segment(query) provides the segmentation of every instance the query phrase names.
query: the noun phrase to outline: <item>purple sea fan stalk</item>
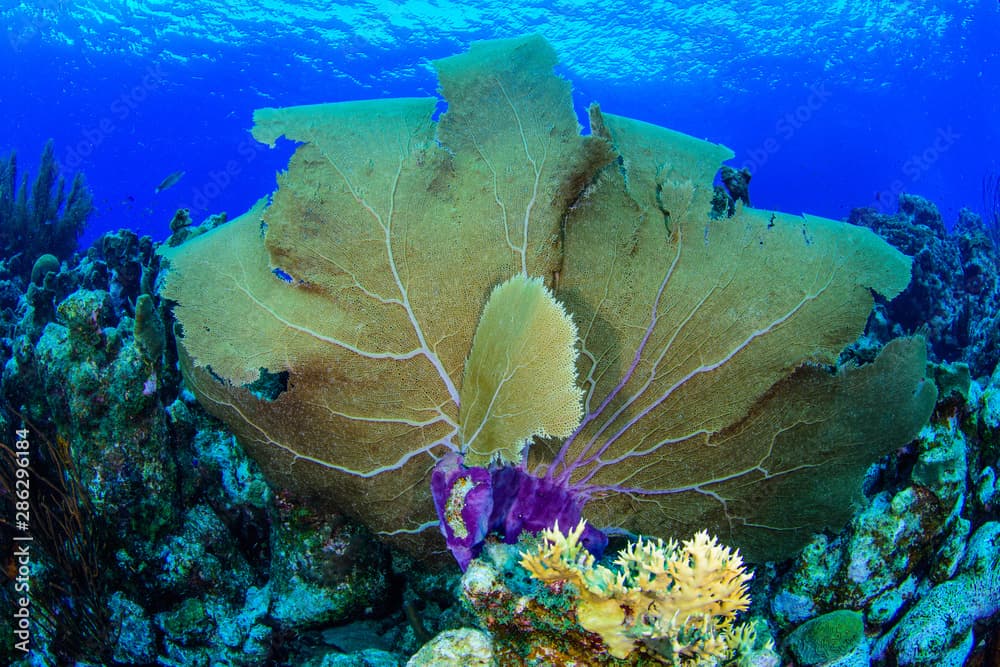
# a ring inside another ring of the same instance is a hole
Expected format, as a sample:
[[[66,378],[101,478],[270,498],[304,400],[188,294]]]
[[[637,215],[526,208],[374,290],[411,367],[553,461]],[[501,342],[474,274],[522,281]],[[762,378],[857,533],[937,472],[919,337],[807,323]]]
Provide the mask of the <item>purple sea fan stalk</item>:
[[[576,487],[556,481],[546,476],[537,477],[528,472],[524,465],[504,465],[487,468],[463,466],[461,455],[449,453],[436,465],[431,478],[431,488],[447,545],[463,570],[480,551],[487,535],[492,532],[500,533],[506,543],[515,543],[522,533],[537,533],[556,525],[575,525],[580,522],[582,510],[587,498],[586,487]],[[602,531],[587,523],[579,540],[589,551],[599,557],[607,544],[607,537]]]

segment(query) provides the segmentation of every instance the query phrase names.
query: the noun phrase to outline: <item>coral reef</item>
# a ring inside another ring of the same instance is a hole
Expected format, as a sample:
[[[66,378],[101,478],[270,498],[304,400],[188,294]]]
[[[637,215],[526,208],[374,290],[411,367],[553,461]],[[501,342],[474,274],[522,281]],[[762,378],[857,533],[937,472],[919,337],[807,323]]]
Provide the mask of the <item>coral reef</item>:
[[[499,665],[578,665],[729,664],[778,665],[764,626],[732,623],[732,616],[748,602],[743,585],[748,578],[734,554],[705,537],[697,537],[682,546],[655,541],[638,541],[621,550],[616,563],[597,563],[579,543],[580,526],[566,536],[552,529],[542,539],[526,538],[517,546],[488,542],[481,557],[473,561],[462,578],[463,596],[492,636],[492,649]]]
[[[974,644],[973,625],[977,621],[995,616],[1000,610],[1000,522],[988,522],[979,528],[968,542],[965,554],[953,578],[934,586],[902,618],[892,631],[883,637],[875,653],[881,658],[885,652],[893,657],[894,663],[901,666],[963,665]]]
[[[765,651],[768,626],[773,630],[783,653],[797,665],[835,665],[842,667],[873,665],[944,665],[987,664],[1000,621],[998,509],[1000,498],[996,482],[1000,451],[1000,371],[989,382],[947,379],[959,388],[943,394],[934,419],[912,444],[883,459],[867,476],[865,499],[846,528],[837,535],[818,534],[793,562],[759,566],[751,586],[755,600],[746,613],[760,637],[751,656],[739,664],[778,664],[776,654]],[[577,532],[567,536],[547,534],[545,541],[517,549],[488,541],[482,555],[471,562],[463,580],[464,596],[493,636],[493,649],[502,664],[622,664],[599,638],[617,628],[621,638],[622,609],[600,609],[599,584],[620,581],[612,575],[586,577],[583,572],[601,571],[593,556],[581,547]],[[528,566],[551,582],[539,591],[535,577],[525,578],[517,560],[526,549]],[[586,609],[597,610],[588,620]]]
[[[381,466],[398,472],[422,457],[419,474],[336,490],[325,502],[276,487],[225,426],[207,414],[190,389],[209,396],[223,376],[199,371],[176,345],[170,304],[156,292],[164,277],[157,243],[125,230],[104,235],[87,250],[7,259],[0,283],[0,443],[18,428],[30,433],[33,488],[32,654],[0,644],[0,664],[126,664],[359,666],[446,665],[722,665],[992,665],[1000,645],[1000,370],[995,370],[997,263],[979,222],[966,213],[950,234],[930,204],[906,195],[896,216],[853,215],[915,256],[913,283],[898,300],[878,303],[865,340],[844,356],[837,371],[815,366],[771,372],[763,396],[744,397],[744,376],[762,369],[728,364],[735,340],[774,354],[799,343],[796,308],[778,309],[793,334],[780,340],[719,339],[714,325],[759,327],[752,295],[804,300],[781,289],[801,282],[800,257],[832,243],[836,250],[808,257],[827,285],[827,259],[887,264],[883,282],[864,279],[865,267],[839,293],[807,314],[814,326],[838,329],[816,358],[831,363],[869,315],[870,287],[900,292],[907,261],[863,231],[808,218],[762,217],[744,205],[693,228],[686,211],[708,212],[710,172],[723,152],[669,133],[654,135],[675,166],[712,154],[695,172],[706,183],[695,188],[680,166],[659,170],[636,124],[593,110],[590,146],[545,144],[574,134],[555,119],[538,135],[528,124],[518,148],[583,162],[580,170],[555,174],[549,161],[523,179],[524,153],[504,154],[507,139],[462,133],[477,126],[455,100],[443,139],[479,146],[493,161],[483,166],[460,150],[446,156],[447,170],[431,175],[418,169],[439,159],[427,145],[406,157],[380,154],[378,138],[364,133],[371,106],[336,106],[373,151],[349,165],[342,188],[304,190],[373,204],[367,215],[384,213],[368,177],[388,158],[401,182],[415,177],[420,192],[455,193],[472,184],[488,192],[481,219],[501,200],[512,231],[503,243],[465,248],[453,227],[434,240],[451,281],[395,298],[391,282],[369,283],[355,264],[325,283],[305,265],[283,211],[315,233],[325,222],[295,182],[299,161],[333,149],[322,142],[302,148],[272,205],[215,228],[225,215],[194,227],[182,212],[171,225],[175,248],[211,246],[231,226],[262,267],[259,297],[335,288],[344,330],[302,329],[286,316],[289,358],[303,339],[322,337],[352,348],[306,377],[256,359],[245,371],[241,408],[273,412],[268,432],[303,430],[302,449],[269,473],[277,479],[340,464],[305,448],[305,443],[356,444],[372,478]],[[807,545],[787,561],[757,562],[750,581],[739,555],[701,533],[684,543],[597,530],[618,523],[668,538],[691,526],[756,544],[741,521],[804,527],[796,537]],[[432,533],[437,524],[467,570],[438,569],[350,518],[365,502],[413,517],[404,529]],[[357,319],[382,309],[443,323],[418,346]],[[288,397],[318,377],[357,405],[332,404],[320,393],[313,409],[346,419],[311,424],[308,412],[288,412]],[[489,95],[496,79],[471,77],[461,58],[440,63],[448,96]],[[12,543],[13,449],[0,446],[0,541]],[[0,633],[11,637],[15,562],[5,552],[0,575]],[[346,416],[374,409],[361,395],[411,409],[378,418],[376,430],[352,430]],[[671,521],[649,489],[654,481],[676,498],[700,496],[728,510],[718,517],[696,502],[680,502]],[[55,174],[0,204],[32,210],[34,196],[58,200]],[[751,273],[707,279],[687,263],[714,271],[752,255],[762,258]],[[529,209],[543,218],[536,245],[518,246],[518,222]],[[297,109],[262,114],[260,132],[293,131]],[[545,373],[558,400],[546,405],[518,372]],[[206,259],[216,287],[235,275],[220,251]],[[922,339],[887,340],[926,326],[935,363],[925,368]],[[553,200],[570,208],[574,228],[553,246],[564,209],[540,211]],[[450,288],[465,308],[456,324],[438,297]],[[282,273],[274,274],[260,243],[262,219]],[[424,267],[400,261],[402,280],[418,284]],[[446,375],[460,401],[425,388]],[[375,236],[344,238],[378,248],[389,232],[375,224]],[[636,214],[618,226],[596,223],[621,208]],[[413,262],[416,235],[390,247]],[[780,484],[797,467],[816,469],[804,482]],[[634,458],[626,493],[614,466]],[[17,188],[14,159],[0,169],[12,193]],[[366,353],[390,358],[373,380]],[[407,224],[441,223],[430,206]],[[533,203],[507,196],[539,186]],[[608,156],[632,155],[629,164],[601,165]],[[440,349],[445,373],[437,375],[430,358]],[[502,128],[502,103],[485,112]],[[485,252],[488,272],[467,271]],[[751,359],[758,350],[739,348],[733,358]],[[514,275],[495,302],[490,290]],[[704,386],[690,379],[727,372]],[[416,377],[396,369],[422,362]],[[565,441],[533,435],[575,432]],[[663,400],[645,402],[643,383]],[[608,433],[620,448],[595,445]],[[448,194],[448,207],[469,204]]]
[[[284,655],[303,655],[312,637],[337,624],[348,624],[367,614],[387,619],[377,629],[402,645],[408,624],[402,609],[388,610],[390,582],[405,581],[393,571],[387,552],[368,532],[336,515],[312,515],[286,497],[275,497],[256,466],[179,384],[176,352],[165,332],[172,322],[157,296],[146,290],[157,281],[158,265],[151,240],[123,231],[103,236],[87,252],[46,272],[43,285],[32,284],[0,317],[3,364],[1,417],[4,442],[15,426],[31,433],[34,489],[33,653],[59,665],[82,661],[106,664],[201,664],[267,665]],[[6,513],[12,482],[9,451],[0,460],[1,502]],[[13,665],[18,655],[4,642],[0,662]],[[0,605],[10,605],[11,586],[0,590]],[[428,607],[428,621],[435,632],[443,627]],[[414,600],[417,576],[403,588]],[[2,522],[0,529],[7,544],[13,527]],[[400,653],[387,653],[392,665],[402,664]],[[0,629],[9,630],[10,614],[4,614]],[[338,653],[332,645],[317,653]],[[431,586],[418,595],[436,595]]]
[[[864,640],[846,664],[867,664],[870,649],[872,664],[929,665],[962,665],[988,626],[982,619],[998,622],[995,566],[1000,544],[995,538],[998,495],[994,482],[1000,457],[1000,422],[993,407],[1000,378],[996,373],[989,382],[970,382],[963,392],[952,392],[940,401],[934,420],[910,446],[885,459],[869,476],[867,501],[838,536],[817,535],[783,573],[769,584],[770,610],[777,627],[793,641],[795,629],[831,613],[856,612],[864,621]],[[972,627],[979,621],[979,635]]]
[[[1000,247],[1000,172],[989,171],[983,175],[981,194],[981,210],[983,214],[983,220],[995,247]]]
[[[19,426],[32,433],[38,507],[41,520],[39,574],[34,580],[38,617],[43,620],[37,640],[49,646],[54,656],[110,660],[116,649],[108,634],[118,624],[115,615],[124,611],[149,581],[117,569],[117,573],[127,584],[116,587],[116,570],[108,566],[116,552],[142,563],[151,555],[124,545],[157,541],[177,518],[177,468],[163,402],[172,392],[150,380],[155,371],[134,346],[132,317],[113,300],[114,279],[97,253],[73,257],[67,262],[50,262],[40,286],[35,280],[19,300],[2,311],[4,366],[0,384],[7,427]],[[108,605],[111,598],[121,600],[118,606]]]
[[[900,296],[881,307],[883,323],[880,329],[883,339],[903,333],[926,332],[932,361],[965,362],[975,377],[991,375],[1000,358],[1000,248],[995,244],[989,227],[976,215],[967,209],[962,210],[953,228],[949,231],[934,204],[916,195],[901,194],[897,214],[886,215],[869,208],[854,209],[847,222],[871,228],[904,253],[913,257],[913,280]]]

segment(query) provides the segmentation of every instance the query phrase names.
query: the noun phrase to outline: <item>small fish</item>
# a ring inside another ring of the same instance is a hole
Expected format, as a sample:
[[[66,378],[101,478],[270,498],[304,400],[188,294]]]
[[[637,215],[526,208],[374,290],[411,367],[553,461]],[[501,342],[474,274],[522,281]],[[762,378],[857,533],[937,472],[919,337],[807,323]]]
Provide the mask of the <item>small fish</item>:
[[[184,176],[186,172],[181,170],[172,173],[165,177],[161,183],[155,188],[155,195],[173,186]]]

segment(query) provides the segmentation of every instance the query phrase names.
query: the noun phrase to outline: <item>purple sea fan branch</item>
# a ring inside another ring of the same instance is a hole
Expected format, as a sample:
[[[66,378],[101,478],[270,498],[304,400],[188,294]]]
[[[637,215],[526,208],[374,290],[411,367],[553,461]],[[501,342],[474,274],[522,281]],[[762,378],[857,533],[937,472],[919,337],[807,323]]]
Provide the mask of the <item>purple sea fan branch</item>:
[[[679,388],[696,376],[715,371],[724,366],[759,338],[772,332],[790,319],[808,303],[816,299],[830,284],[832,277],[819,290],[807,294],[791,309],[765,326],[753,331],[721,358],[711,364],[704,364],[692,370],[668,388],[658,397],[632,417],[604,442],[597,452],[584,458],[590,447],[590,443],[568,470],[570,474],[577,469],[594,464],[592,469],[579,481],[586,484],[604,467],[618,463],[626,458],[637,455],[633,452],[605,461],[600,460],[607,450],[637,423],[657,409]],[[642,395],[655,378],[656,362],[653,366],[648,379],[607,422],[609,426],[631,404]],[[661,442],[658,446],[669,444],[670,440]],[[664,354],[670,346],[669,341],[664,350]],[[634,372],[634,368],[630,368],[629,375]],[[685,319],[685,324],[694,313]],[[603,431],[603,426],[595,438]],[[652,324],[647,334],[653,329]]]
[[[634,354],[630,366],[617,385],[604,399],[596,410],[587,413],[577,428],[564,442],[545,474],[546,479],[552,479],[556,469],[561,468],[558,481],[563,484],[567,483],[578,465],[580,457],[593,446],[597,439],[618,414],[611,417],[592,437],[574,463],[566,466],[565,459],[577,436],[592,422],[597,419],[630,381],[643,357],[645,349],[659,320],[659,310],[663,294],[680,260],[682,246],[679,229],[676,233],[677,239],[677,250],[671,263],[665,274],[651,305],[649,324]]]
[[[648,456],[662,447],[682,442],[694,437],[711,435],[711,431],[704,429],[700,429],[675,438],[662,440],[651,446],[641,450],[632,450],[610,459],[602,460],[601,457],[607,449],[614,441],[610,440],[595,454],[582,462],[578,468],[593,464],[592,468],[575,484],[581,487],[588,488],[600,489],[603,487],[593,487],[589,484],[601,469],[619,464],[631,458],[640,458]]]

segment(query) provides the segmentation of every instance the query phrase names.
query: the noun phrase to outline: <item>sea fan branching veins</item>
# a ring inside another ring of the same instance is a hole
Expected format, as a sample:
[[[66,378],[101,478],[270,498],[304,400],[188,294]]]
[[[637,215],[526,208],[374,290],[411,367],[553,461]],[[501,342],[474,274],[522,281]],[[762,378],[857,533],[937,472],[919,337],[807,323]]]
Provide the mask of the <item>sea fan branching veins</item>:
[[[555,54],[539,36],[475,44],[468,53],[435,62],[448,110],[434,121],[437,99],[407,98],[259,110],[253,136],[272,146],[280,135],[300,143],[273,196],[236,220],[163,252],[171,267],[163,293],[175,301],[184,374],[201,403],[230,426],[274,482],[318,506],[347,513],[419,553],[462,548],[471,557],[484,530],[513,534],[586,518],[593,529],[686,535],[706,528],[754,558],[789,553],[815,530],[845,520],[870,461],[910,439],[930,414],[936,391],[924,377],[924,343],[918,339],[896,340],[866,367],[832,369],[840,352],[862,332],[876,293],[892,299],[909,281],[910,261],[867,230],[824,219],[738,208],[730,219],[710,219],[713,177],[731,152],[723,147],[591,107],[589,135],[580,134],[568,83],[553,73]],[[285,378],[281,391],[266,395],[254,389],[262,378]]]

